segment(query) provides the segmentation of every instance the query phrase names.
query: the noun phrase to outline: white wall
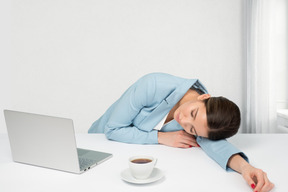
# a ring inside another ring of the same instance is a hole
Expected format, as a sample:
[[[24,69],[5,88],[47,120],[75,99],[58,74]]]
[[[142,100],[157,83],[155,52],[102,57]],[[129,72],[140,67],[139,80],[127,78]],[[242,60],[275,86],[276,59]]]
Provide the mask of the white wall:
[[[4,62],[10,59],[1,59],[1,107],[17,110],[73,118],[77,132],[86,132],[90,126],[107,108],[114,101],[121,95],[126,88],[142,75],[151,72],[165,72],[180,76],[191,78],[199,78],[213,95],[223,95],[233,100],[243,109],[244,105],[245,67],[245,31],[244,27],[245,17],[245,5],[242,0],[120,0],[14,0],[12,6],[12,46],[11,53],[5,49],[10,44],[1,45],[1,49],[6,51],[5,55],[13,54],[11,62]],[[0,117],[0,132],[6,132],[3,115]],[[9,15],[9,11],[5,10],[4,14]],[[10,34],[7,29],[4,35]],[[8,28],[10,23],[5,23]]]
[[[0,133],[6,132],[6,127],[2,110],[4,108],[10,107],[12,103],[10,98],[11,94],[10,84],[8,80],[10,78],[11,74],[11,19],[11,1],[9,0],[5,0],[7,1],[0,1],[0,90]]]

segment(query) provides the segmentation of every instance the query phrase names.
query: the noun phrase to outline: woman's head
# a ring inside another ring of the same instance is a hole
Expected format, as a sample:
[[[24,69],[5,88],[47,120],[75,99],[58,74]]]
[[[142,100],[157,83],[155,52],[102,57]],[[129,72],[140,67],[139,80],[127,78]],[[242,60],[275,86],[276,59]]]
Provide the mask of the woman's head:
[[[241,118],[240,110],[236,104],[226,98],[222,97],[211,97],[203,101],[204,102],[206,107],[207,123],[209,128],[208,138],[212,140],[217,140],[227,138],[232,136],[236,134],[240,126]]]
[[[231,101],[223,97],[212,97],[208,94],[204,94],[197,97],[197,100],[191,100],[181,103],[174,113],[174,119],[183,127],[185,131],[191,134],[208,138],[212,140],[217,140],[227,138],[232,136],[236,134],[240,126],[241,117],[240,116],[240,111],[237,105]]]

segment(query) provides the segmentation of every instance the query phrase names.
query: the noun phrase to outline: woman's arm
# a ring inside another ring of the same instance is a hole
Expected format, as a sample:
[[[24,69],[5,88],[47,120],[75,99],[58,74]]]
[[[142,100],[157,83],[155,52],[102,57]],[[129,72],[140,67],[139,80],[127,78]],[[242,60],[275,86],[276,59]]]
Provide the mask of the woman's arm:
[[[236,154],[231,157],[228,162],[228,166],[232,169],[236,171],[241,174],[242,174],[243,177],[249,185],[254,191],[255,192],[267,192],[271,190],[274,186],[274,184],[270,182],[268,178],[266,173],[260,169],[258,169],[249,164],[246,160],[243,159],[240,155]]]
[[[213,159],[223,168],[227,170],[232,169],[240,173],[246,181],[254,190],[254,192],[266,192],[271,190],[275,185],[269,181],[265,172],[250,165],[247,158],[243,152],[242,152],[226,140],[212,141],[206,138],[197,137],[197,142],[201,147],[205,153]]]
[[[154,73],[152,74],[148,74],[141,78],[128,88],[118,100],[113,103],[100,119],[94,122],[88,132],[90,133],[97,132],[100,128],[100,131],[105,133],[106,137],[111,140],[129,143],[148,144],[158,144],[158,131],[153,129],[156,124],[169,112],[170,107],[174,107],[174,99],[175,103],[182,97],[189,88],[196,80],[194,79],[189,80],[161,73]],[[170,98],[170,100],[166,100]]]
[[[186,148],[195,147],[199,147],[194,136],[190,134],[189,134],[183,130],[179,130],[181,131],[167,132],[158,132],[158,143],[161,144],[173,147]]]
[[[146,75],[137,81],[125,91],[121,97],[110,107],[110,113],[104,115],[108,116],[107,121],[104,126],[104,132],[107,138],[111,140],[128,143],[145,144],[157,144],[157,130],[153,130],[153,128],[145,129],[141,128],[134,124],[134,120],[145,107],[152,107],[154,101],[153,98],[156,91],[153,75]]]

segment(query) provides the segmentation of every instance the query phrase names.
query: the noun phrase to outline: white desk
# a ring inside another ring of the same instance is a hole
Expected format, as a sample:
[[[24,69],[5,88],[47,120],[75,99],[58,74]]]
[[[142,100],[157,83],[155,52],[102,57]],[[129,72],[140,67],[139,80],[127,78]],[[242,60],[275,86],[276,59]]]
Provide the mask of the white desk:
[[[2,134],[0,137],[0,191],[3,192],[26,192],[38,192],[67,191],[72,192],[76,191],[93,192],[102,191],[133,192],[137,191],[141,192],[190,191],[197,192],[220,191],[247,192],[252,191],[240,174],[233,172],[226,172],[212,160],[199,148],[182,149],[178,148],[173,148],[161,145],[135,145],[109,141],[101,134],[90,135],[86,134],[80,134],[76,136],[78,147],[87,148],[96,150],[109,152],[113,154],[112,158],[85,173],[79,175],[16,163],[12,161],[8,139],[8,135]],[[288,134],[239,134],[228,140],[248,155],[251,164],[262,169],[267,172],[270,179],[274,182],[275,186],[273,191],[282,192],[288,192],[287,178],[288,170]],[[121,171],[128,167],[127,161],[128,157],[136,154],[146,154],[154,156],[158,158],[157,167],[163,171],[165,175],[164,178],[154,183],[143,185],[137,185],[128,183],[123,181],[120,176]]]

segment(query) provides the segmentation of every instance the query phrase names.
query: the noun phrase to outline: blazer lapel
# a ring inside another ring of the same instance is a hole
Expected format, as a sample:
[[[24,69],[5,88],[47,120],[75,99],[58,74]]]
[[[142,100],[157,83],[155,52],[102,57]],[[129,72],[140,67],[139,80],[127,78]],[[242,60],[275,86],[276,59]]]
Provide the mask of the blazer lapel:
[[[140,125],[143,129],[148,130],[152,130],[169,112],[173,107],[173,106],[184,96],[176,91],[174,91],[158,105],[158,107],[153,110],[145,119]]]

